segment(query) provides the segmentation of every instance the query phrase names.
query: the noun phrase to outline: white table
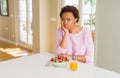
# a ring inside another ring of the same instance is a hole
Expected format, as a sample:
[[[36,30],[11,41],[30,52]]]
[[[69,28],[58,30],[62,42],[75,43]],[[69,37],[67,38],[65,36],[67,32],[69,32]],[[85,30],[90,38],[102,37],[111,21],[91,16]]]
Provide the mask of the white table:
[[[32,55],[30,56],[26,56],[24,57],[11,60],[8,61],[0,62],[0,78],[120,78],[120,74],[113,72],[103,69],[96,67],[81,63],[79,63],[79,69],[76,71],[72,71],[69,69],[69,65],[68,67],[55,67],[51,65],[49,66],[45,66],[45,65],[51,57],[53,57],[56,55],[46,52],[40,52],[42,53]]]

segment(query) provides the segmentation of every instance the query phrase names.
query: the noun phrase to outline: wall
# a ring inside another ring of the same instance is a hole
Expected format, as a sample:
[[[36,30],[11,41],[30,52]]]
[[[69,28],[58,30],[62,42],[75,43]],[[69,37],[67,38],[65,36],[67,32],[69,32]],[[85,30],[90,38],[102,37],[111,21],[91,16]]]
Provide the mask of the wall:
[[[119,9],[120,5],[120,0],[98,0],[97,5],[97,32],[96,37],[97,35],[96,43],[97,41],[97,47],[96,45],[97,50],[96,50],[97,52],[96,65],[103,68],[117,72],[119,72],[120,74],[120,34],[119,36],[120,30],[120,7]]]
[[[39,20],[40,24],[40,50],[41,52],[46,51],[50,51],[50,47],[51,37],[50,22],[49,23],[50,12],[50,4],[49,6],[50,0],[40,0],[40,22]]]
[[[37,0],[34,0],[33,3],[33,25],[32,23],[33,29],[33,49],[34,53],[38,53],[39,51],[41,52],[46,51],[55,53],[53,52],[55,52],[55,48],[56,34],[57,24],[56,20],[57,14],[57,0],[39,0],[41,1]]]
[[[0,14],[0,31],[1,35],[0,33],[0,39],[5,40],[3,41],[7,41],[13,43],[15,42],[15,27],[14,23],[15,25],[14,20],[15,22],[14,18],[15,20],[14,15],[14,0],[8,0],[9,10],[9,16],[1,16]]]
[[[57,0],[51,0],[50,3],[50,19],[49,17],[50,21],[50,25],[51,37],[51,41],[50,45],[51,43],[50,47],[50,51],[54,53],[55,53],[55,50],[56,46],[55,48],[56,44],[56,36],[57,22]]]
[[[46,51],[54,53],[55,51],[56,34],[57,24],[56,18],[57,16],[57,0],[50,0],[52,1],[48,0],[39,0],[41,1],[35,0],[33,3],[33,7],[34,5],[33,10],[34,10],[33,13],[33,39],[34,37],[33,42],[34,42],[33,45],[34,52],[40,51],[41,52]],[[40,48],[38,47],[39,45],[40,47]]]
[[[35,53],[47,51],[47,52],[51,52],[51,48],[52,50],[51,45],[52,47],[51,42],[52,42],[51,40],[52,36],[51,38],[52,33],[51,35],[52,30],[50,22],[50,2],[51,4],[50,0],[34,0],[33,3],[33,21],[32,25],[33,29],[33,52]]]
[[[32,2],[33,8],[32,6],[33,12],[33,16],[32,14],[33,18],[32,26],[33,32],[33,52],[35,53],[39,53],[40,51],[40,21],[39,23],[40,19],[40,15],[39,17],[40,9],[40,0],[35,0]]]

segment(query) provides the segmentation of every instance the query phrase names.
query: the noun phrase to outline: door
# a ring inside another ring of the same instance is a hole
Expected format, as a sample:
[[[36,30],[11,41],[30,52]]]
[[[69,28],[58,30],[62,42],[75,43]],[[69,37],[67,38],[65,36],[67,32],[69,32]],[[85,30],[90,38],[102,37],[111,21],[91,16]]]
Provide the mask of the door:
[[[32,26],[31,28],[32,20],[32,0],[19,0],[19,11],[18,9],[19,13],[19,39],[20,45],[24,46],[26,48],[32,49]]]

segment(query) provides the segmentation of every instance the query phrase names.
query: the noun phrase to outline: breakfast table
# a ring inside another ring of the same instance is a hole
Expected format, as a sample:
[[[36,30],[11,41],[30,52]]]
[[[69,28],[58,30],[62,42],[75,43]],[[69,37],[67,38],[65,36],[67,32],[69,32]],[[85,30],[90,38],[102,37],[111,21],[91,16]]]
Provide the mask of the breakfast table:
[[[31,56],[26,56],[19,58],[6,61],[0,62],[0,78],[120,78],[120,74],[115,72],[110,71],[105,69],[94,66],[88,65],[89,64],[80,63],[79,61],[78,70],[74,71],[70,70],[69,66],[69,62],[66,66],[60,67],[56,67],[51,64],[49,64],[49,61],[51,58],[56,56],[55,54],[48,52],[39,52],[41,53],[30,55]]]

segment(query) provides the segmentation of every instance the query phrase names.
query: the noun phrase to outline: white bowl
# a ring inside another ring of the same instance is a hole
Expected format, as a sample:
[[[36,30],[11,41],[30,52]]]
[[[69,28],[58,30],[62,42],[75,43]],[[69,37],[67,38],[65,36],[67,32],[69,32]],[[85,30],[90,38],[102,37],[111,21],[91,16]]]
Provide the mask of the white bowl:
[[[53,66],[58,67],[62,67],[67,65],[69,63],[67,62],[51,62]]]

